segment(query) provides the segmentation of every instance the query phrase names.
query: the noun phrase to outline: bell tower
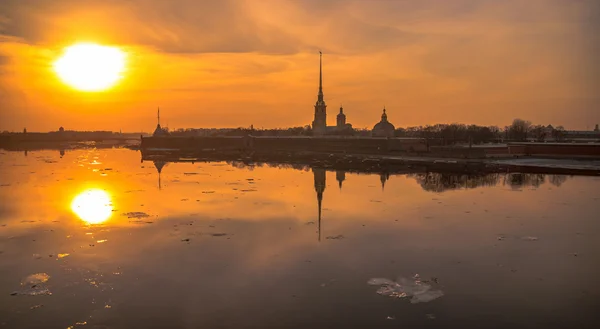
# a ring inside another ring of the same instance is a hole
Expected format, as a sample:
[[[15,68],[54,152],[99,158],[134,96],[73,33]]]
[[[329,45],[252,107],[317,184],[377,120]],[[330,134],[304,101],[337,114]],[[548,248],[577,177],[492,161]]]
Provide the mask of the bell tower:
[[[337,116],[337,128],[340,129],[344,128],[346,124],[346,116],[343,112],[343,108],[344,107],[340,106],[340,111],[338,115]]]

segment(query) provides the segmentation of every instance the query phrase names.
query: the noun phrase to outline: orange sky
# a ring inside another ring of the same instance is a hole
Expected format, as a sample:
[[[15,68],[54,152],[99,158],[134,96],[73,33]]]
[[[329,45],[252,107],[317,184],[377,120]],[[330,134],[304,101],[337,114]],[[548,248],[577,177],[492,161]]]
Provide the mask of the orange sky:
[[[516,116],[543,124],[563,125],[571,129],[587,129],[600,122],[600,66],[596,60],[600,55],[600,6],[595,0],[439,0],[413,1],[337,0],[178,0],[105,0],[101,1],[57,0],[1,0],[0,5],[0,130],[48,131],[63,126],[67,129],[152,130],[155,124],[156,107],[161,106],[164,121],[171,129],[183,127],[280,127],[306,125],[312,122],[318,84],[318,49],[324,51],[324,94],[329,107],[328,123],[333,125],[340,103],[344,105],[348,120],[356,127],[372,127],[379,119],[382,107],[386,105],[390,121],[400,127],[448,122],[458,122],[505,126]],[[130,58],[125,78],[112,89],[97,93],[75,91],[61,83],[52,71],[52,63],[66,46],[79,41],[90,41],[118,46],[127,51]]]

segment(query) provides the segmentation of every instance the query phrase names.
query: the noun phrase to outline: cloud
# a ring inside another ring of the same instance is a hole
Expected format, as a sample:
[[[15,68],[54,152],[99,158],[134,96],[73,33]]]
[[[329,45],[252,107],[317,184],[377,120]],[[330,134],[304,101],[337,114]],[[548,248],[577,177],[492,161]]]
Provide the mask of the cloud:
[[[0,85],[3,93],[4,107],[24,111],[23,117],[37,117],[49,111],[63,115],[62,121],[76,121],[78,108],[85,107],[89,111],[103,111],[107,123],[119,117],[141,123],[148,113],[131,109],[152,108],[159,102],[186,126],[232,126],[253,124],[266,127],[308,124],[312,119],[312,106],[316,94],[318,50],[324,50],[325,98],[332,109],[343,103],[351,123],[360,127],[373,125],[385,103],[394,124],[401,126],[449,121],[502,125],[517,116],[538,122],[577,127],[600,120],[597,112],[600,69],[597,58],[600,53],[600,3],[592,0],[508,0],[504,1],[478,0],[369,1],[363,0],[225,0],[221,1],[193,0],[166,1],[158,0],[61,0],[2,0],[0,4]],[[126,79],[110,93],[95,95],[76,93],[61,84],[50,70],[50,64],[64,46],[82,40],[119,45],[128,51],[130,60]],[[89,120],[88,125],[99,125],[101,121]],[[12,120],[16,129],[24,124]],[[48,122],[43,123],[55,128],[57,122]]]
[[[4,33],[24,39],[32,43],[60,43],[72,38],[88,38],[94,40],[109,40],[113,43],[132,44],[151,47],[167,52],[182,53],[227,52],[252,52],[285,53],[295,52],[296,42],[284,33],[275,29],[269,29],[257,24],[245,13],[242,0],[202,1],[185,0],[175,1],[142,0],[124,1],[80,1],[68,0],[58,1],[46,0],[20,1],[8,0],[0,5],[1,11],[10,13],[12,19]]]

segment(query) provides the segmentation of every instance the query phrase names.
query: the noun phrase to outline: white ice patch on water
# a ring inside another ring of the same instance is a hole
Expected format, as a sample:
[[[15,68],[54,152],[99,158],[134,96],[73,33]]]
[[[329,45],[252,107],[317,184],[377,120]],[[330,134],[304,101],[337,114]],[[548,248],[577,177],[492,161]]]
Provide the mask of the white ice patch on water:
[[[48,274],[44,273],[35,273],[37,274],[33,274],[26,277],[21,281],[21,285],[23,286],[32,285],[43,283],[48,281],[50,277]]]
[[[50,278],[49,274],[43,273],[37,273],[28,276],[24,278],[21,282],[21,286],[27,288],[17,291],[12,292],[11,295],[27,295],[31,296],[46,295],[52,295],[48,288],[44,287],[44,285]]]
[[[410,302],[414,304],[425,302],[429,302],[443,296],[444,294],[441,290],[433,288],[433,286],[421,281],[418,275],[415,275],[411,280],[403,277],[399,277],[396,282],[386,278],[371,278],[366,284],[382,286],[377,291],[378,294],[395,298],[400,298],[411,297]]]

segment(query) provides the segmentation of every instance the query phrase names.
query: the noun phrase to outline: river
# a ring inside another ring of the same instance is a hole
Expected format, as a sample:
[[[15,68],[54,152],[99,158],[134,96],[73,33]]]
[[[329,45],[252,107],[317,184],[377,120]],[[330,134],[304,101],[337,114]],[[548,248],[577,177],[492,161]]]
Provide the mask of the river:
[[[507,173],[484,174],[409,172],[403,174],[346,172],[300,165],[248,164],[233,162],[195,162],[141,161],[140,152],[123,149],[83,149],[70,151],[0,152],[0,328],[592,328],[600,295],[600,221],[600,177]]]

